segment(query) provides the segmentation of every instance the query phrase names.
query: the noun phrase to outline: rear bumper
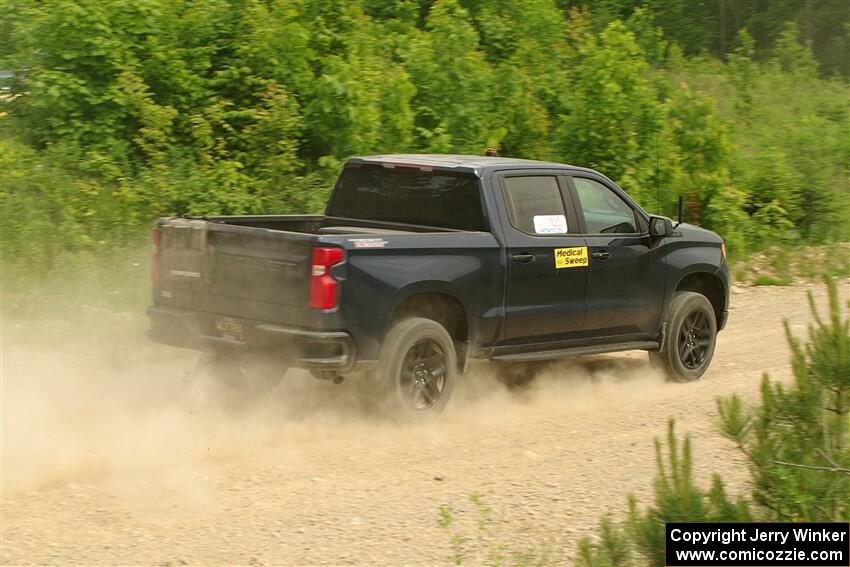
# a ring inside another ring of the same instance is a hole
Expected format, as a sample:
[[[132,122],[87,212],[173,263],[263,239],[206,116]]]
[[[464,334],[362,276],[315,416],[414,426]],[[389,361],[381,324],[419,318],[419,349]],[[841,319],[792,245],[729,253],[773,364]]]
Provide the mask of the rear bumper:
[[[355,344],[347,332],[311,331],[257,321],[226,317],[230,321],[236,321],[241,328],[240,336],[234,337],[216,331],[217,315],[163,306],[150,306],[147,311],[151,326],[146,334],[151,340],[167,345],[197,350],[218,349],[246,349],[262,351],[286,358],[290,365],[313,370],[322,370],[342,373],[353,369],[356,362]]]

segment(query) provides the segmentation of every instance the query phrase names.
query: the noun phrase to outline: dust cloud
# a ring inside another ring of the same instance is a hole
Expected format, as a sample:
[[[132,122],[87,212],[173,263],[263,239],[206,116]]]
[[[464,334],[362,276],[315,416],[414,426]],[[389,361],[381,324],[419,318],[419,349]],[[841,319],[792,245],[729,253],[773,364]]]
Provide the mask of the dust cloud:
[[[370,445],[388,448],[451,435],[457,430],[486,429],[508,420],[521,427],[524,420],[538,418],[556,407],[581,413],[600,411],[611,406],[645,399],[665,385],[660,373],[650,369],[644,352],[545,364],[534,368],[535,378],[520,387],[507,387],[497,378],[503,370],[486,363],[474,363],[468,374],[461,376],[448,409],[437,419],[414,423],[401,421],[375,407],[374,393],[357,374],[340,385],[314,379],[304,371],[290,369],[277,389],[237,411],[227,407],[208,375],[195,371],[198,353],[151,343],[144,335],[146,320],[143,313],[83,307],[63,311],[62,317],[26,321],[4,320],[0,410],[2,417],[2,489],[4,496],[74,484],[110,483],[113,492],[129,499],[149,497],[153,486],[162,499],[203,503],[202,481],[211,461],[243,460],[270,447],[293,462],[306,458],[304,447],[327,453],[367,438]],[[532,369],[511,369],[522,377]]]

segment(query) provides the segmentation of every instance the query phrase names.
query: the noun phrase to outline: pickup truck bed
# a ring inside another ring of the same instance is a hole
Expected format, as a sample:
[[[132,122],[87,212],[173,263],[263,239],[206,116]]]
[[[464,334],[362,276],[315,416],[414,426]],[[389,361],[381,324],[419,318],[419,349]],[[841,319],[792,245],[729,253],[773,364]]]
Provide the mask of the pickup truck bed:
[[[285,349],[295,365],[313,369],[352,370],[356,352],[363,368],[373,366],[380,352],[380,327],[385,324],[391,307],[385,300],[405,278],[404,272],[419,274],[425,249],[430,257],[426,262],[434,278],[448,284],[477,270],[490,251],[489,263],[498,264],[498,246],[492,234],[388,223],[375,223],[315,216],[272,216],[206,217],[202,219],[164,219],[158,224],[159,240],[157,295],[151,314],[157,325],[149,335],[171,345],[177,342],[191,348],[245,344],[266,349]],[[327,311],[310,308],[311,252],[316,247],[338,247],[346,250],[346,261],[333,269],[333,276],[342,282],[338,308]],[[375,262],[381,272],[389,261],[397,275],[384,284],[374,278]],[[483,286],[487,272],[472,274]]]

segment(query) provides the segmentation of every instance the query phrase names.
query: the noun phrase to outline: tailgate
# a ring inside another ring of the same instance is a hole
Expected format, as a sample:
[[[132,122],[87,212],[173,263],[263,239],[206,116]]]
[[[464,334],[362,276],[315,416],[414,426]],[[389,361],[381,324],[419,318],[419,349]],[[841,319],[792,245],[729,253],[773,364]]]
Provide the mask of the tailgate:
[[[159,272],[155,301],[159,304],[230,316],[297,325],[309,309],[309,290],[310,262],[313,236],[259,228],[235,226],[201,220],[169,219],[160,223]]]

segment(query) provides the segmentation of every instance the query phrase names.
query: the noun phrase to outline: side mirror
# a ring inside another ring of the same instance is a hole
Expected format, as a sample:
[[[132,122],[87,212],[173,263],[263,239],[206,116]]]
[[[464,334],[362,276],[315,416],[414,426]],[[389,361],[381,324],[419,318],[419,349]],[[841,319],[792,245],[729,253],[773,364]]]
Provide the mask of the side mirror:
[[[670,219],[663,217],[652,216],[649,220],[649,232],[652,237],[661,238],[672,235],[673,231],[673,225]]]

